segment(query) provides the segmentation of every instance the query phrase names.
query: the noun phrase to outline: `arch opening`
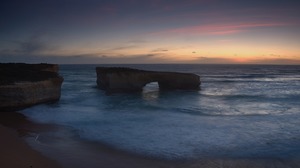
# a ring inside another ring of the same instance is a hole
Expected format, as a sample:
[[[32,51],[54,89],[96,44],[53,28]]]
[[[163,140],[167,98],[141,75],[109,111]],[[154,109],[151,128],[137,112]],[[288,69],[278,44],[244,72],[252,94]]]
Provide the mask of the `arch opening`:
[[[148,83],[143,87],[142,94],[143,99],[149,101],[157,100],[159,97],[159,91],[160,91],[158,82],[151,82],[149,83]]]
[[[143,92],[148,92],[159,91],[159,86],[158,82],[149,82],[151,83],[147,83],[143,88]]]

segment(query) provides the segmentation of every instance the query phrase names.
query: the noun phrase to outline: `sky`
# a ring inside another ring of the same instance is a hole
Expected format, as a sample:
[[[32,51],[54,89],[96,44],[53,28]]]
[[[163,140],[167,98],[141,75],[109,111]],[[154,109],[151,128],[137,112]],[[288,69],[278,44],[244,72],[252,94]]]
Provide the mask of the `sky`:
[[[300,0],[166,0],[25,0],[2,0],[0,7],[0,62],[50,63],[65,64],[126,64],[149,63],[221,64],[295,64],[300,65]]]

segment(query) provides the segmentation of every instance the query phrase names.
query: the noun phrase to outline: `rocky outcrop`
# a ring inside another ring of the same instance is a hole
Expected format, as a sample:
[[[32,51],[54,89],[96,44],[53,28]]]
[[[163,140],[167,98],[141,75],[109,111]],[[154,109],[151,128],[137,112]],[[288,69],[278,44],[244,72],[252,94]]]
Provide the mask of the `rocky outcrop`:
[[[61,86],[63,79],[58,73],[59,65],[47,64],[34,64],[12,63],[6,64],[0,64],[0,111],[11,111],[18,110],[34,105],[42,103],[50,102],[59,100],[61,93]]]
[[[198,90],[200,87],[200,78],[198,75],[189,73],[169,72],[147,71],[135,69],[127,68],[103,67],[96,67],[97,77],[97,84],[99,88],[104,90],[108,92],[133,92],[142,91],[143,87],[147,84],[151,82],[158,82],[160,90]]]

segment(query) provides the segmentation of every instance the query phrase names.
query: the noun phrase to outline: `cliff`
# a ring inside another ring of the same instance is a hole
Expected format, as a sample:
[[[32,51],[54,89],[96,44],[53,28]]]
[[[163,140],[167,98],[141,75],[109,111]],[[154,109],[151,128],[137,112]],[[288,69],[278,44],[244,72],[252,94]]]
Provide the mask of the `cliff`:
[[[42,103],[50,102],[59,100],[61,92],[61,86],[63,79],[58,73],[59,65],[47,64],[34,64],[12,63],[6,64],[0,64],[0,111],[11,111],[18,110],[34,105]]]
[[[108,92],[133,92],[142,91],[143,87],[147,84],[151,82],[158,82],[159,88],[162,90],[196,90],[200,89],[200,78],[198,75],[190,73],[169,72],[149,71],[128,68],[108,67],[96,67],[97,77],[97,84],[99,88],[104,90]]]

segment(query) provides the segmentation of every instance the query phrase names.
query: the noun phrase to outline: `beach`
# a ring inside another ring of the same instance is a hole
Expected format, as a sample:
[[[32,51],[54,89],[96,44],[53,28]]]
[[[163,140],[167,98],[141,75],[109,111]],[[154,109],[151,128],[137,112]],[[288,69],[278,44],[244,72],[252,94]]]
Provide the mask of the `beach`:
[[[78,141],[78,139],[69,139],[68,136],[64,137],[61,137],[65,144],[72,145],[67,153],[69,160],[65,158],[60,159],[57,156],[58,162],[46,156],[34,149],[26,142],[35,143],[36,137],[32,136],[38,133],[42,134],[42,132],[55,131],[58,127],[54,125],[41,124],[32,122],[20,113],[12,112],[0,112],[0,137],[1,135],[0,144],[0,166],[4,168],[22,168],[20,167],[28,168],[57,168],[64,167],[68,168],[93,167],[103,167],[107,168],[120,167],[149,167],[170,166],[170,163],[162,161],[155,161],[153,160],[135,156],[91,142]],[[57,154],[66,156],[58,148]],[[76,152],[81,154],[79,158]],[[56,149],[55,145],[51,150]],[[51,140],[55,142],[55,138]],[[35,146],[38,147],[38,142]]]
[[[181,168],[186,167],[190,168],[194,167],[205,168],[215,168],[219,167],[238,168],[245,168],[249,167],[262,168],[274,168],[280,167],[284,168],[293,167],[300,167],[300,162],[297,158],[282,160],[284,159],[266,158],[206,158],[194,160],[168,160],[149,158],[114,149],[99,143],[83,141],[77,138],[69,138],[69,136],[61,137],[60,141],[64,142],[63,152],[57,148],[62,146],[60,145],[53,145],[49,148],[40,149],[42,153],[38,152],[39,144],[35,142],[36,137],[29,135],[33,132],[42,134],[42,132],[57,131],[58,127],[54,125],[40,124],[32,122],[26,119],[26,117],[19,113],[0,113],[1,117],[0,134],[1,135],[0,144],[1,151],[0,154],[1,158],[0,162],[0,166],[6,168],[18,168],[22,167],[35,168],[41,167],[46,168],[57,168],[61,167],[66,168],[79,168],[90,167],[117,168],[150,167]],[[55,157],[48,153],[52,153],[57,152]],[[32,143],[36,143],[35,145],[32,149]],[[25,140],[24,136],[30,137]],[[52,141],[58,141],[53,138]]]
[[[0,137],[1,135],[0,144],[1,151],[0,154],[0,166],[4,168],[55,168],[59,168],[60,166],[54,161],[44,156],[40,153],[36,151],[31,148],[21,139],[16,131],[10,128],[0,125]]]

